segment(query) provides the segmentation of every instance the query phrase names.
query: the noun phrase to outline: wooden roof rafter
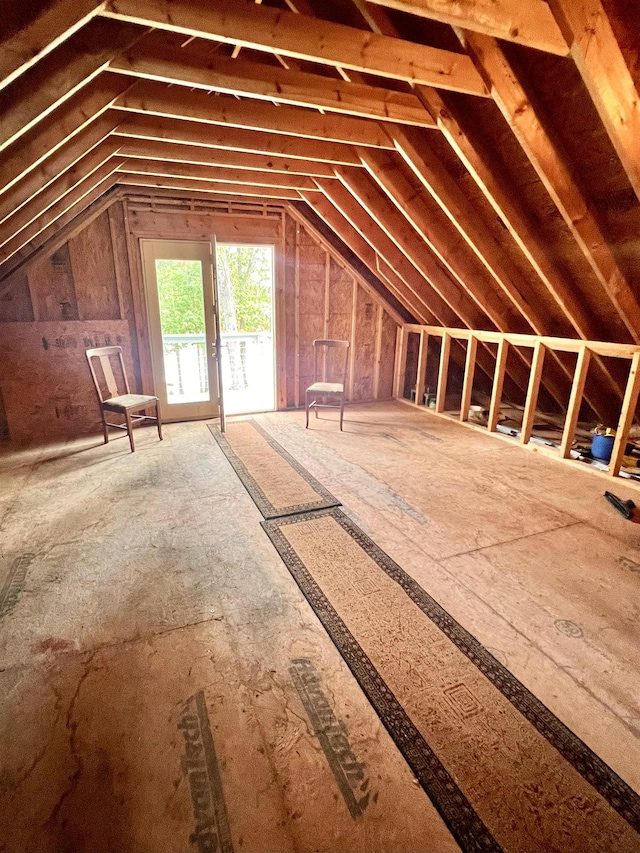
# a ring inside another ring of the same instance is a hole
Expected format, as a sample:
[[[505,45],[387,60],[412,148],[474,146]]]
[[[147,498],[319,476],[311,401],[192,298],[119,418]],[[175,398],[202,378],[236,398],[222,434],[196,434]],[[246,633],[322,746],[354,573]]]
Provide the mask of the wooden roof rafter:
[[[580,4],[572,0],[550,0],[550,5],[570,47],[570,54],[582,78],[636,195],[640,199],[640,98],[639,93],[615,36],[610,22],[600,0],[581,0]]]
[[[316,111],[294,106],[282,105],[274,109],[272,105],[259,101],[251,101],[251,109],[247,109],[247,103],[224,95],[216,96],[200,91],[186,91],[180,86],[173,86],[155,81],[136,81],[124,94],[115,101],[114,107],[123,111],[167,118],[175,118],[207,124],[254,130],[305,138],[391,149],[393,145],[385,129],[378,122],[346,115],[325,116]]]
[[[119,78],[115,75],[100,75],[71,98],[67,100],[6,150],[0,158],[0,196],[8,191],[32,171],[40,166],[58,150],[78,134],[96,122],[114,130],[123,116],[115,111],[105,114],[118,95],[122,94],[131,82],[126,78]]]
[[[137,138],[123,138],[119,151],[125,156],[145,160],[206,166],[224,167],[275,174],[309,176],[335,178],[335,174],[330,164],[320,161],[299,158],[271,156],[258,153],[219,149],[213,150],[207,147],[172,142],[148,140]]]
[[[97,0],[57,0],[45,4],[20,31],[12,33],[0,43],[0,90],[4,88],[67,40],[93,18],[97,15],[102,3]]]
[[[635,343],[640,343],[640,302],[632,291],[611,250],[592,206],[575,179],[566,157],[559,144],[548,131],[538,110],[527,94],[518,77],[517,72],[495,39],[475,33],[465,33],[464,37],[490,86],[494,99],[566,223],[580,249]]]
[[[360,166],[360,161],[350,144],[327,140],[272,133],[256,133],[249,128],[239,128],[204,124],[182,118],[168,117],[159,118],[150,114],[124,114],[117,112],[121,120],[115,132],[119,136],[135,140],[193,145],[214,151],[221,150],[272,157],[284,157],[322,163]]]
[[[561,56],[569,54],[568,44],[554,16],[545,0],[503,0],[457,0],[453,2],[449,0],[369,0],[370,3],[449,24],[454,27],[471,30]]]
[[[333,219],[388,282],[417,306],[419,292],[426,313],[436,304],[440,321],[452,326],[461,315],[473,325],[546,330],[549,324],[584,338],[640,336],[640,305],[636,298],[635,261],[619,237],[630,232],[634,217],[592,205],[556,143],[551,121],[522,97],[525,89],[511,67],[500,84],[500,54],[487,63],[485,47],[494,43],[504,56],[524,57],[520,44],[569,58],[576,65],[636,195],[640,184],[637,93],[600,0],[533,0],[525,6],[515,0],[352,0],[353,10],[306,0],[282,0],[265,7],[243,0],[76,0],[38,0],[38,11],[23,30],[4,40],[14,47],[0,57],[0,252],[11,252],[11,266],[53,226],[84,206],[91,179],[117,164],[99,185],[120,182],[160,191],[218,196],[222,189],[240,199],[271,192],[285,203],[304,197],[327,213],[329,196]],[[560,225],[557,246],[546,245],[536,218],[551,207],[537,186],[521,198],[505,180],[487,144],[492,135],[464,120],[462,109],[491,116],[490,96],[497,102],[567,226]],[[468,199],[450,182],[461,162],[507,229],[475,222],[476,211],[490,212],[483,199]],[[397,9],[468,32],[463,46],[443,51],[428,44],[451,44],[442,24],[411,27]],[[345,218],[347,195],[351,194],[350,216],[382,241],[382,253]],[[593,360],[603,385],[614,391],[619,379]],[[612,167],[610,174],[612,193],[623,191]],[[455,160],[438,141],[443,138],[450,144]],[[495,39],[513,42],[506,53]]]
[[[82,199],[76,193],[78,186],[86,184],[87,180],[95,173],[100,173],[104,179],[114,173],[125,158],[114,158],[118,145],[116,138],[108,137],[96,146],[72,167],[63,173],[46,188],[5,220],[0,229],[0,250],[6,259],[19,249],[41,230],[37,225],[42,222],[46,222],[51,211],[60,210],[64,212],[74,203],[74,199]]]
[[[308,108],[388,122],[396,122],[433,128],[433,121],[414,94],[359,83],[336,80],[317,74],[275,67],[260,63],[220,58],[204,58],[167,47],[160,48],[143,42],[128,51],[118,54],[109,64],[109,70],[137,78],[185,86],[205,91],[251,98],[268,102]]]
[[[391,79],[437,86],[486,97],[488,93],[484,84],[466,55],[424,46],[394,38],[378,35],[316,18],[314,27],[309,27],[303,18],[293,13],[248,3],[244,0],[217,0],[213,5],[203,0],[169,0],[163,6],[151,0],[108,0],[99,13],[116,20],[236,45],[340,68],[378,75]]]
[[[285,189],[304,189],[310,191],[319,191],[310,176],[286,174],[211,165],[197,165],[156,160],[139,159],[134,157],[127,157],[118,169],[120,174],[147,175],[168,178],[189,178],[216,183],[246,184],[255,187],[267,187]]]
[[[80,31],[74,34],[61,49],[51,52],[2,91],[2,102],[0,106],[0,153],[51,114],[54,110],[100,75],[117,52],[129,46],[143,35],[144,31],[132,25],[122,28],[104,20],[94,19]]]

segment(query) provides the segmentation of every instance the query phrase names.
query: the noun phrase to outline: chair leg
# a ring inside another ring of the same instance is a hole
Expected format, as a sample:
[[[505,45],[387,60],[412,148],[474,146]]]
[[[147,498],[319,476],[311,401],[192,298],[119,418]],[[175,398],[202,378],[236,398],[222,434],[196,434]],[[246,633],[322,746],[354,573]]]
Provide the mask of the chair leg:
[[[343,424],[344,402],[344,397],[341,397],[340,404],[340,431],[343,431]]]
[[[129,410],[125,410],[125,415],[127,431],[129,437],[131,452],[135,451],[133,432],[132,425],[131,415]]]
[[[305,404],[306,420],[306,424],[305,428],[307,428],[308,430],[309,424],[309,399],[308,392],[305,392]]]
[[[108,428],[104,412],[101,408],[101,413],[103,429],[104,444],[107,444],[109,439],[108,432]]]
[[[157,425],[159,440],[163,440],[162,431],[162,427],[161,418],[159,410],[159,404],[160,403],[156,402],[155,407],[156,411]]]

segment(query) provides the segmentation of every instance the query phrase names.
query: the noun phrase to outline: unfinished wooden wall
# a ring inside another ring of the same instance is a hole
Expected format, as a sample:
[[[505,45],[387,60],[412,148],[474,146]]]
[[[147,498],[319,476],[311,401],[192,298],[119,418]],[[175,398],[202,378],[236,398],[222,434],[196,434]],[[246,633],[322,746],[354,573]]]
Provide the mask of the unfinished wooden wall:
[[[81,227],[65,242],[26,265],[24,273],[0,299],[0,392],[4,405],[0,410],[0,430],[19,443],[67,438],[100,430],[100,416],[84,353],[87,347],[114,344],[123,346],[132,390],[138,388],[140,377],[137,350],[137,340],[122,203],[117,202]]]
[[[317,338],[335,338],[349,340],[351,345],[349,368],[347,378],[347,396],[352,402],[391,398],[392,392],[397,325],[378,298],[367,289],[292,217],[287,215],[285,229],[286,278],[285,282],[286,386],[286,407],[304,406],[304,391],[314,380],[314,359],[312,341]]]
[[[99,413],[83,352],[89,345],[122,344],[133,390],[154,393],[146,310],[139,252],[140,238],[208,240],[215,233],[220,241],[269,242],[276,247],[276,318],[278,409],[304,405],[304,390],[313,380],[312,339],[331,336],[351,341],[347,394],[350,401],[390,399],[392,391],[397,324],[380,300],[298,221],[277,205],[214,205],[133,195],[87,217],[75,227],[64,244],[59,240],[24,266],[24,272],[0,300],[0,430],[18,442],[55,440],[99,431]]]
[[[280,410],[304,405],[304,389],[313,382],[313,360],[312,341],[316,338],[332,337],[350,340],[351,350],[347,386],[347,398],[353,402],[391,398],[392,392],[397,323],[385,309],[381,300],[360,281],[303,225],[281,207],[269,204],[238,204],[225,206],[224,202],[188,206],[184,202],[132,196],[127,202],[127,220],[134,257],[139,258],[139,238],[207,240],[214,233],[220,242],[253,242],[274,244],[276,252],[275,272],[277,405]],[[151,390],[150,357],[142,331],[138,336],[144,389]],[[140,330],[146,328],[146,319],[137,323]],[[133,272],[140,280],[141,272],[138,266]],[[134,282],[134,291],[142,284]]]

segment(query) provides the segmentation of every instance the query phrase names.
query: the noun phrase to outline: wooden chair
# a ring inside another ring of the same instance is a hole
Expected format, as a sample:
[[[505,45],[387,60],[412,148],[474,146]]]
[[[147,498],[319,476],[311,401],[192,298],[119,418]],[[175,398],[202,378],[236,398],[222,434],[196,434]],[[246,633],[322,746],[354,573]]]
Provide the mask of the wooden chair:
[[[107,346],[86,350],[86,355],[98,398],[103,425],[104,443],[108,443],[108,427],[127,430],[132,453],[135,449],[132,427],[134,422],[146,419],[156,421],[159,437],[162,441],[162,428],[157,396],[131,394],[124,366],[121,346]],[[125,394],[119,394],[118,383],[112,368],[111,357],[118,357],[120,378],[125,390]],[[126,424],[118,424],[107,422],[104,412],[114,412],[124,416]],[[97,373],[93,359],[98,359],[108,396],[103,393],[103,386]],[[156,417],[136,414],[151,407],[155,408]]]
[[[340,417],[339,422],[341,432],[343,428],[344,398],[350,344],[347,340],[318,339],[313,341],[314,355],[314,383],[305,390],[306,429],[309,427],[309,411],[313,407],[317,419],[319,408],[335,408],[340,410]],[[335,351],[337,357],[332,359],[335,363],[329,366],[335,369],[327,371],[340,380],[339,382],[331,382],[319,381],[319,370],[318,357],[322,352],[324,365],[330,359]],[[316,398],[310,402],[310,397],[316,397],[334,399],[340,402],[334,403],[318,402]],[[338,355],[342,355],[344,359],[340,362]]]

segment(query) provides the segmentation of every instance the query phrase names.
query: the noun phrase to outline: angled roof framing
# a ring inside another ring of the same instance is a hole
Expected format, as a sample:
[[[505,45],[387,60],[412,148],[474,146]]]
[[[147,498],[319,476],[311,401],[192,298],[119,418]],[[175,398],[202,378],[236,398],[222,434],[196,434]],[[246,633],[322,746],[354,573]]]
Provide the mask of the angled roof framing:
[[[316,0],[269,0],[261,5],[244,0],[106,0],[39,0],[0,47],[0,284],[54,232],[112,188],[152,187],[160,191],[251,197],[306,203],[419,321],[445,325],[640,342],[640,261],[629,248],[629,234],[640,220],[640,101],[631,61],[625,55],[601,0],[532,0],[527,4],[506,0],[488,5],[480,0],[346,0],[332,5],[333,20]],[[575,66],[600,123],[585,147],[607,143],[618,159],[612,197],[631,199],[622,212],[612,200],[606,216],[585,187],[589,160],[570,162],[554,126],[514,57],[524,49],[533,64],[538,50]],[[528,165],[527,185],[516,186],[492,146],[492,134],[468,119],[465,104],[485,103],[484,112]],[[619,395],[623,380],[614,368],[594,359],[601,395],[593,404],[602,408],[608,395]],[[545,382],[560,401],[570,381],[571,366],[556,361]],[[558,245],[549,246],[549,219],[558,224]],[[512,378],[522,385],[528,368],[524,362]],[[625,218],[616,234],[616,216]]]

